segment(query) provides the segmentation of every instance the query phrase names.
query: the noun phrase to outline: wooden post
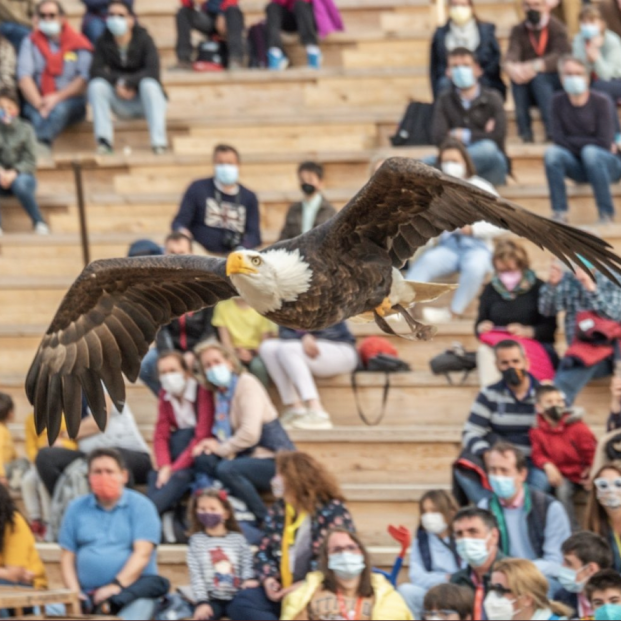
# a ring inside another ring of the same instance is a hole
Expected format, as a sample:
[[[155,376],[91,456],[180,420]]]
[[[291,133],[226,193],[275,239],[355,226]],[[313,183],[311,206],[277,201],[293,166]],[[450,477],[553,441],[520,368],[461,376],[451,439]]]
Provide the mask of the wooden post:
[[[73,159],[71,164],[73,169],[76,189],[76,195],[78,206],[80,226],[81,241],[84,266],[86,267],[90,262],[90,247],[87,224],[82,171],[82,166],[80,161]]]

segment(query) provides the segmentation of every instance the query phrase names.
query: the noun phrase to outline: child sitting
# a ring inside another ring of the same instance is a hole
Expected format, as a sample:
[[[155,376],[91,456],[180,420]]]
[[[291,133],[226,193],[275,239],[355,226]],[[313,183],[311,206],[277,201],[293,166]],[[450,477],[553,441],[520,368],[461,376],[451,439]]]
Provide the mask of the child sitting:
[[[582,420],[582,411],[566,407],[563,394],[553,385],[541,385],[536,392],[536,404],[537,418],[536,425],[529,432],[532,449],[531,457],[534,466],[544,470],[557,498],[564,506],[576,531],[578,525],[576,520],[574,508],[574,493],[588,485],[590,469],[594,458],[597,442],[592,431]]]
[[[14,418],[14,404],[12,399],[7,393],[0,393],[0,484],[4,485],[8,484],[5,467],[11,462],[17,458],[17,456],[12,436],[8,427],[8,423],[12,422]]]
[[[621,619],[621,575],[612,569],[606,569],[592,576],[586,587],[586,593],[590,603],[594,611],[594,619],[597,621],[606,621],[610,620]]]
[[[197,620],[208,619],[220,619],[228,614],[228,607],[236,593],[242,589],[259,587],[258,581],[254,580],[253,559],[251,548],[242,534],[234,515],[232,506],[225,492],[221,490],[208,489],[193,497],[189,507],[190,537],[187,556],[187,561],[190,573],[192,592],[197,606],[193,618]]]

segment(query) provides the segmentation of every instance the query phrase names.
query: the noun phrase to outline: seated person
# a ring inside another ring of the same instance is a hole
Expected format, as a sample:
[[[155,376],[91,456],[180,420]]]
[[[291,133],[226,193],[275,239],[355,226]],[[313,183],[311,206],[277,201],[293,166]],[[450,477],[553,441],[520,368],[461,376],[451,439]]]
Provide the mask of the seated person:
[[[21,0],[17,2],[13,2],[6,0],[0,3],[0,35],[6,38],[13,46],[17,53],[24,38],[28,36],[31,32],[32,19],[35,12],[37,0]]]
[[[145,28],[139,25],[131,7],[123,0],[113,0],[109,3],[106,21],[106,30],[98,40],[94,52],[88,88],[88,99],[93,112],[93,125],[98,154],[113,153],[113,136],[112,113],[119,118],[146,118],[149,129],[152,150],[157,155],[164,153],[168,147],[166,128],[167,99],[160,81],[160,64],[158,52],[155,44]]]
[[[0,143],[2,147],[0,151],[0,196],[15,196],[31,219],[36,234],[43,235],[49,234],[49,229],[43,218],[35,195],[37,182],[35,177],[36,171],[36,142],[34,132],[31,125],[19,118],[19,102],[17,94],[12,91],[0,90]]]
[[[451,620],[452,621],[469,621],[473,619],[472,615],[474,607],[474,592],[469,588],[452,584],[438,584],[430,589],[426,594],[424,598],[424,609],[422,619],[437,621]]]
[[[439,146],[450,136],[457,139],[465,145],[478,175],[493,185],[505,185],[508,168],[508,162],[505,152],[505,142],[507,129],[506,116],[502,98],[497,91],[479,84],[481,69],[473,52],[463,47],[457,47],[448,53],[448,68],[447,73],[454,87],[443,92],[435,102],[431,132],[433,143]]]
[[[329,328],[310,332],[298,331],[283,327],[279,327],[279,338],[264,341],[259,348],[259,352],[271,378],[276,385],[280,398],[286,409],[282,416],[282,423],[296,429],[327,429],[332,428],[330,416],[323,407],[313,377],[331,377],[344,373],[349,374],[357,367],[358,361],[354,338],[344,321]]]
[[[532,449],[531,458],[534,465],[544,471],[555,496],[564,506],[571,521],[573,530],[579,530],[574,508],[575,492],[590,488],[590,472],[597,442],[593,433],[583,420],[584,410],[566,407],[563,394],[553,385],[544,384],[537,389],[536,396],[537,421],[529,433]]]
[[[455,542],[450,527],[458,508],[456,501],[449,493],[443,490],[433,490],[425,493],[420,500],[421,514],[420,524],[411,547],[411,555],[409,569],[410,583],[404,583],[399,586],[398,590],[415,618],[419,619],[423,611],[423,602],[429,589],[439,584],[446,583],[449,576],[459,570],[462,564],[455,547]],[[468,611],[472,612],[472,605]]]
[[[533,142],[533,135],[530,112],[531,105],[536,105],[539,109],[547,137],[551,136],[551,104],[553,93],[561,88],[558,72],[558,63],[561,56],[570,53],[570,46],[565,25],[551,14],[551,5],[544,0],[523,0],[524,21],[513,27],[510,34],[509,46],[504,59],[504,68],[511,81],[519,136],[526,143]]]
[[[228,53],[228,69],[239,69],[243,67],[244,59],[244,42],[243,38],[244,22],[243,14],[238,5],[238,0],[210,0],[206,2],[199,0],[181,0],[181,6],[176,15],[177,40],[176,44],[177,69],[192,69],[193,54],[192,35],[192,29],[208,36],[216,35],[226,41]]]
[[[482,21],[476,17],[472,0],[449,0],[448,7],[449,18],[446,24],[437,28],[432,39],[430,59],[430,77],[434,101],[438,98],[441,92],[451,88],[451,81],[447,74],[448,61],[447,54],[459,47],[467,49],[474,54],[477,62],[481,69],[480,81],[481,85],[498,91],[504,101],[506,94],[506,87],[500,75],[500,65],[501,53],[495,30],[495,24]]]
[[[266,368],[258,353],[260,344],[265,340],[276,336],[277,328],[275,324],[258,313],[252,308],[240,296],[218,303],[214,310],[212,325],[217,329],[220,342],[229,349],[233,350],[240,361],[267,388],[269,384],[269,376]]]
[[[316,570],[320,562],[323,543],[331,529],[340,528],[350,531],[355,530],[352,518],[344,502],[344,498],[336,478],[311,456],[301,452],[283,451],[276,455],[277,473],[272,482],[272,492],[277,501],[269,508],[264,528],[265,534],[255,555],[255,572],[262,586],[239,591],[227,611],[232,620],[259,619],[266,621],[274,621],[281,618],[281,605],[283,598],[311,572]]]
[[[49,155],[52,143],[67,126],[83,120],[86,114],[86,90],[92,58],[92,45],[84,36],[74,30],[68,22],[63,7],[58,0],[48,0],[37,5],[36,30],[22,42],[18,57],[17,72],[19,88],[25,101],[23,115],[32,123],[43,154]]]
[[[498,241],[492,260],[494,271],[494,276],[484,289],[479,299],[479,308],[475,328],[475,333],[481,342],[477,351],[477,365],[481,386],[487,386],[501,379],[496,366],[492,348],[495,343],[506,338],[514,339],[524,347],[531,369],[539,380],[551,380],[554,375],[554,366],[559,362],[554,348],[556,325],[556,317],[543,316],[538,310],[539,292],[544,284],[530,267],[530,259],[523,246],[512,239]]]
[[[621,7],[619,4],[618,0],[602,0],[597,5],[600,9],[604,21],[609,29],[614,33],[621,37]]]
[[[516,341],[506,340],[498,343],[494,348],[497,369],[502,374],[502,380],[481,390],[474,403],[462,434],[462,445],[466,453],[481,461],[481,468],[485,467],[491,447],[499,441],[506,441],[518,448],[528,457],[531,452],[529,432],[535,421],[536,416],[535,403],[535,393],[540,383],[529,373],[524,350]],[[477,503],[482,499],[491,495],[482,482],[468,477],[460,468],[454,467],[453,474],[457,483],[470,502]],[[529,464],[528,481],[533,488],[547,490],[548,485],[545,473]]]
[[[608,95],[589,90],[587,68],[580,60],[566,56],[558,65],[564,91],[554,95],[552,102],[554,113],[551,123],[551,136],[554,144],[546,149],[544,161],[550,196],[553,218],[558,221],[567,222],[567,200],[565,182],[566,176],[578,183],[591,183],[599,214],[599,225],[613,222],[615,213],[610,188],[611,183],[621,180],[621,160],[612,150],[618,123],[614,119],[616,112]]]
[[[591,577],[586,587],[586,594],[589,601],[594,612],[594,619],[597,621],[607,621],[617,619],[621,619],[621,575],[616,571],[608,569],[600,572]]]
[[[109,6],[111,0],[81,0],[87,9],[82,21],[82,33],[95,45],[100,37],[103,35],[106,29],[106,19]],[[134,0],[124,0],[129,8],[133,9]]]
[[[337,528],[329,531],[323,542],[318,571],[307,574],[301,585],[285,597],[282,604],[281,619],[318,618],[351,618],[407,620],[414,619],[402,599],[385,577],[373,571],[370,556],[358,536],[344,528]]]
[[[259,222],[259,208],[257,196],[250,190],[238,183],[240,158],[238,151],[232,146],[222,144],[215,147],[213,156],[214,170],[214,177],[198,180],[192,183],[183,197],[180,208],[172,223],[172,229],[183,233],[200,244],[210,253],[224,255],[239,247],[248,248],[255,248],[261,245]]]
[[[562,544],[563,564],[557,579],[562,588],[554,594],[554,598],[573,609],[575,615],[582,619],[592,617],[593,610],[585,592],[585,587],[591,577],[600,571],[612,567],[612,553],[609,545],[602,537],[586,531],[575,533]]]
[[[92,493],[75,499],[69,506],[64,516],[59,537],[62,579],[65,587],[79,593],[94,606],[125,619],[152,619],[157,600],[168,592],[170,582],[158,575],[156,560],[156,547],[160,542],[161,524],[153,503],[143,495],[125,488],[128,480],[128,473],[120,453],[113,449],[97,449],[90,453],[88,459],[89,483]],[[148,591],[148,597],[141,594]]]
[[[489,481],[493,491],[492,498],[485,498],[478,503],[480,507],[491,511],[499,525],[501,536],[499,545],[504,554],[511,557],[531,560],[550,582],[558,575],[562,561],[561,545],[571,534],[571,528],[568,516],[562,504],[547,494],[531,487],[526,482],[528,475],[528,464],[523,453],[508,442],[498,442],[490,450],[486,459]]]
[[[607,422],[605,434],[599,438],[591,470],[591,474],[593,474],[601,469],[607,463],[612,460],[612,456],[608,454],[608,446],[611,441],[615,439],[621,428],[621,377],[613,375],[610,386],[611,399],[610,412]]]
[[[491,591],[486,597],[484,605],[485,612],[488,619],[513,619],[517,618],[548,620],[568,618],[571,611],[566,605],[548,599],[549,584],[543,574],[531,561],[521,558],[507,558],[495,563],[491,579],[492,584]]]
[[[147,494],[161,514],[172,509],[178,504],[189,489],[194,477],[194,458],[191,450],[202,440],[210,437],[214,421],[213,397],[192,375],[182,354],[176,350],[161,353],[158,359],[157,367],[162,389],[159,394],[158,413],[154,434],[153,449],[157,469],[151,471],[148,478],[149,486]]]
[[[17,454],[14,443],[8,424],[14,420],[15,414],[13,399],[7,393],[0,393],[0,485],[7,485],[5,466],[17,458]]]
[[[322,195],[324,171],[323,166],[315,162],[308,161],[300,164],[298,168],[298,175],[301,190],[304,195],[303,201],[292,204],[288,210],[285,223],[279,237],[279,241],[290,239],[307,232],[329,220],[336,213],[336,209]]]
[[[458,287],[453,296],[450,308],[438,308],[427,306],[423,308],[423,319],[432,324],[460,319],[479,291],[486,277],[491,270],[492,240],[506,231],[480,220],[474,224],[450,233],[446,232],[439,237],[436,243],[415,258],[407,273],[407,280],[418,282],[435,282],[456,272],[459,274]],[[483,179],[475,175],[475,169],[469,154],[463,143],[454,138],[448,138],[441,144],[436,164],[445,174],[455,176],[495,195],[498,195],[493,186]]]
[[[500,534],[496,520],[490,512],[476,507],[471,506],[460,510],[453,519],[452,528],[458,554],[466,566],[450,576],[450,583],[464,587],[477,594],[472,612],[472,619],[483,619],[483,601],[491,590],[491,578],[492,568],[495,563],[505,558],[499,547]]]
[[[17,86],[16,81],[16,54],[15,50],[7,38],[0,35],[0,90],[15,91]]]
[[[564,325],[566,341],[569,347],[574,343],[577,331],[577,315],[583,311],[591,311],[601,318],[617,322],[621,321],[621,289],[596,270],[586,261],[588,271],[576,266],[575,274],[568,271],[557,261],[552,261],[548,282],[540,289],[539,310],[542,315],[551,317],[565,311]],[[590,366],[575,357],[566,354],[560,362],[554,382],[558,389],[563,392],[567,405],[572,405],[577,395],[591,380],[610,376],[613,370],[614,354]]]
[[[267,509],[259,493],[270,490],[270,482],[276,473],[275,452],[295,448],[280,425],[275,407],[264,387],[252,374],[246,373],[233,352],[214,340],[201,343],[196,349],[202,376],[206,381],[208,389],[212,391],[215,405],[215,415],[210,437],[202,440],[193,447],[195,470],[217,479],[236,497],[243,501],[261,525],[266,518]]]

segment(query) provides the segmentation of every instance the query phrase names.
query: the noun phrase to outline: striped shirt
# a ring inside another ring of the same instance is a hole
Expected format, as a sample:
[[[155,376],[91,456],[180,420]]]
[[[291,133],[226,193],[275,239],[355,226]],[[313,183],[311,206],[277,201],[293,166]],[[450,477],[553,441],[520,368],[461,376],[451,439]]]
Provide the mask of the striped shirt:
[[[529,431],[534,425],[536,419],[535,404],[535,391],[539,384],[534,377],[530,376],[531,384],[527,395],[521,400],[517,400],[514,394],[503,381],[485,388],[478,394],[462,434],[462,443],[464,448],[472,454],[481,455],[491,448],[498,441],[507,441],[519,448],[529,457],[531,450]]]
[[[222,537],[212,537],[204,533],[197,533],[191,536],[188,547],[187,558],[193,595],[197,603],[206,602],[212,599],[231,600],[240,589],[243,582],[254,578],[252,551],[244,536],[240,533],[230,532]]]

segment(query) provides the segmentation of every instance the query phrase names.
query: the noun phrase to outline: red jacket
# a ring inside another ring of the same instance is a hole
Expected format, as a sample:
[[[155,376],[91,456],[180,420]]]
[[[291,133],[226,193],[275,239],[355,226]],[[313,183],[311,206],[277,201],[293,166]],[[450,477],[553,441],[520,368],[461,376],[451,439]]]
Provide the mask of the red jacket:
[[[197,421],[194,437],[188,446],[172,464],[169,443],[171,434],[178,429],[175,415],[170,401],[164,398],[164,390],[160,391],[158,407],[158,417],[155,428],[154,437],[154,451],[156,463],[159,469],[165,465],[172,465],[173,472],[191,467],[194,460],[191,453],[195,445],[201,440],[212,436],[212,430],[214,419],[214,409],[213,394],[198,384],[196,401]]]
[[[564,477],[573,482],[578,483],[582,477],[584,470],[591,467],[597,445],[597,441],[592,431],[581,419],[579,414],[573,412],[565,415],[556,428],[552,427],[543,416],[538,415],[536,426],[529,431],[529,435],[532,447],[531,457],[534,465],[539,468],[543,468],[544,464],[551,462],[557,467]]]

